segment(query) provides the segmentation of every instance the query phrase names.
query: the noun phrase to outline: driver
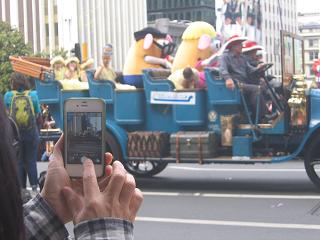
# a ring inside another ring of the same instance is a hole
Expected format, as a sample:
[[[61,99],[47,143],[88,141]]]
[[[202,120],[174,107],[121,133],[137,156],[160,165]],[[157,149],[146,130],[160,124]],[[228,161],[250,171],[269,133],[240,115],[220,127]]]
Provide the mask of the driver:
[[[259,97],[260,106],[258,117],[259,122],[268,122],[277,116],[276,114],[267,114],[268,111],[265,98],[261,93],[260,86],[252,84],[248,81],[250,74],[262,68],[265,64],[260,64],[256,67],[251,66],[243,55],[242,52],[242,43],[248,39],[235,35],[228,39],[224,46],[226,50],[223,54],[220,61],[220,72],[222,77],[226,82],[226,87],[231,90],[233,90],[235,86],[235,82],[241,85],[243,92],[245,96],[248,100],[250,109],[255,117],[256,115],[256,104]]]

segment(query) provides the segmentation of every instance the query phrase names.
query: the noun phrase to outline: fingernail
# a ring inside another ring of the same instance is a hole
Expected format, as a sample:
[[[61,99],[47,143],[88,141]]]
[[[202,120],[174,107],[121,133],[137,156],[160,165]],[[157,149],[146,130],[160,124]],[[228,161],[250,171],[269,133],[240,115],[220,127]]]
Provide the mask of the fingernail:
[[[81,159],[80,159],[82,164],[83,164],[87,161],[92,161],[90,159],[85,156],[82,156]]]

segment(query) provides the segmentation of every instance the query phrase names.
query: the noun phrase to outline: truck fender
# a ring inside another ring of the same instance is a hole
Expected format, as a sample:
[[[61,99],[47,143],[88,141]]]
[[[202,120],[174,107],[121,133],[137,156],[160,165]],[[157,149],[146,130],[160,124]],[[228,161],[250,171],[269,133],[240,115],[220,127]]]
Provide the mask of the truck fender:
[[[292,154],[285,156],[278,157],[274,157],[272,160],[272,162],[282,162],[290,160],[296,157],[301,153],[305,146],[308,146],[311,141],[315,138],[319,136],[320,136],[320,123],[317,124],[309,129],[304,136],[299,146]]]
[[[126,150],[128,136],[127,138],[127,132],[113,121],[111,120],[107,120],[106,123],[106,130],[110,132],[115,138],[115,139],[118,143],[122,154],[123,160],[127,159],[127,155]]]

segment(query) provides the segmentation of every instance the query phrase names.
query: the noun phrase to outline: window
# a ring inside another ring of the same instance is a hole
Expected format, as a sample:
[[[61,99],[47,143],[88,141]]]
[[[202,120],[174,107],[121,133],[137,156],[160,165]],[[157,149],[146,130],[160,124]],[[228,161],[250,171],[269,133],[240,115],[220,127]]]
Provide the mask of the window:
[[[309,54],[309,60],[312,61],[315,59],[318,59],[319,55],[319,52],[317,51],[310,51]]]
[[[318,40],[316,39],[310,39],[309,42],[309,47],[318,47]]]

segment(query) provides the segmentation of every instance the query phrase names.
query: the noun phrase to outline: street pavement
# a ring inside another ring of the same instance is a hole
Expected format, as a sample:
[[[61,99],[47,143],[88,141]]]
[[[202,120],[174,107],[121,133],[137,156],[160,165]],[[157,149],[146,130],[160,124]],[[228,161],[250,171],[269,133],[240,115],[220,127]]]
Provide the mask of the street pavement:
[[[135,223],[135,239],[143,240],[178,239],[188,240],[205,239],[270,240],[319,239],[320,229],[320,194],[307,177],[302,162],[295,162],[267,165],[217,165],[171,164],[161,173],[151,179],[137,178],[137,184],[144,194],[144,201]],[[44,168],[45,164],[39,163],[39,169]],[[72,230],[72,226],[68,223],[68,229]]]

